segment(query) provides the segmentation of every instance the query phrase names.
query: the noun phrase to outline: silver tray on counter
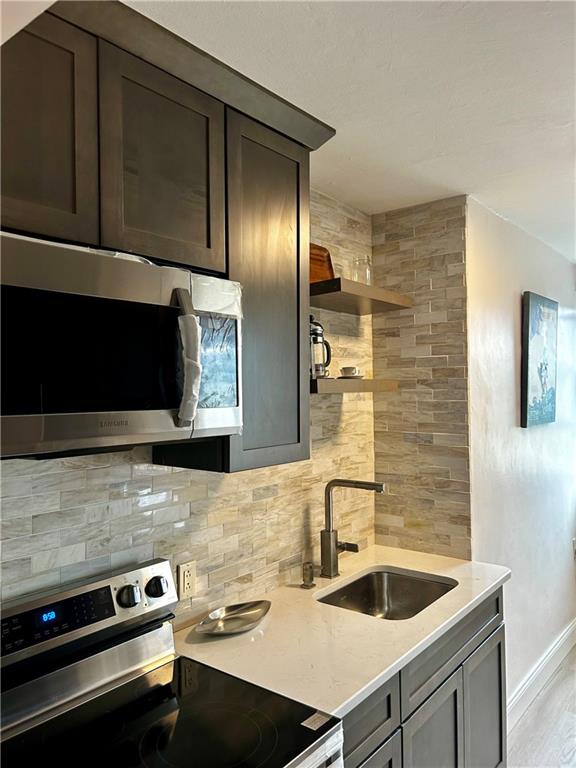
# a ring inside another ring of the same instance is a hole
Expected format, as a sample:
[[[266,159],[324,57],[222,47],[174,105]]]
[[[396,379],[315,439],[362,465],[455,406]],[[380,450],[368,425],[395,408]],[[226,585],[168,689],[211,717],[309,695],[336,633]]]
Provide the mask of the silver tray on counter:
[[[261,600],[220,607],[212,611],[198,623],[195,629],[199,634],[222,635],[235,634],[248,631],[256,627],[267,614],[271,606],[270,600]]]

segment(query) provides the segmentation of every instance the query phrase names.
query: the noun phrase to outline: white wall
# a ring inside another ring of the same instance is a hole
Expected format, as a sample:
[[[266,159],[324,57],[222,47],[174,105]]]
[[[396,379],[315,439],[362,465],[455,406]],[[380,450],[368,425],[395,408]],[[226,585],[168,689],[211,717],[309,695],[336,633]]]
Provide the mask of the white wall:
[[[576,535],[576,267],[556,252],[469,198],[467,228],[467,260],[470,382],[472,531],[472,558],[507,565],[513,570],[512,580],[505,586],[505,609],[507,629],[508,695],[512,695],[550,646],[576,617],[576,568],[571,541]],[[557,420],[555,424],[520,429],[521,294],[528,289],[559,301]]]

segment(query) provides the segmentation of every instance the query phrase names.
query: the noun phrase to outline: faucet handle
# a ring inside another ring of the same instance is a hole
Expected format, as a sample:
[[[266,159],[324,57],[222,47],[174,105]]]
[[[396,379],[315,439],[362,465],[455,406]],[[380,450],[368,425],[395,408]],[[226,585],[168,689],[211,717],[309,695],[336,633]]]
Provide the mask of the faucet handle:
[[[359,547],[357,544],[348,542],[338,542],[337,545],[338,551],[346,551],[359,553]]]

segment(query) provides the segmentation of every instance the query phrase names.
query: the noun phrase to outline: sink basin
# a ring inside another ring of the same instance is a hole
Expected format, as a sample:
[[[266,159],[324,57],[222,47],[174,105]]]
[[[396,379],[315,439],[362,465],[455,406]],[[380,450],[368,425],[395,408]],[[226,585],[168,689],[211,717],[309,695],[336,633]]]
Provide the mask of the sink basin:
[[[449,578],[428,574],[387,567],[368,573],[329,593],[318,598],[320,602],[383,619],[396,620],[408,619],[414,616],[455,587],[459,582]]]

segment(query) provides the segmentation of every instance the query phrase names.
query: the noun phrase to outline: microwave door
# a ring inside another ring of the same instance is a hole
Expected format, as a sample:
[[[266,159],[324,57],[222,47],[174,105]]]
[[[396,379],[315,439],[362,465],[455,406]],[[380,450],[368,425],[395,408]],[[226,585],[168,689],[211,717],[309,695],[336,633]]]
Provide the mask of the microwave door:
[[[242,288],[239,283],[203,275],[191,274],[191,285],[190,289],[193,307],[199,319],[201,328],[201,376],[198,407],[195,418],[193,436],[197,438],[219,435],[241,434],[242,430]]]
[[[187,272],[112,258],[99,253],[2,235],[2,341],[2,456],[19,456],[189,439],[192,432],[191,426],[180,427],[175,423],[181,397],[178,375],[179,336],[177,319],[182,309],[172,302],[176,289],[189,290],[190,281]]]
[[[201,330],[201,356],[202,374],[200,383],[199,400],[195,418],[193,436],[197,438],[218,435],[240,434],[242,430],[242,392],[241,388],[242,326],[241,317],[208,312],[198,312]]]
[[[133,444],[191,436],[191,426],[178,429],[175,419],[181,396],[177,380],[178,330],[178,308],[104,298],[9,286],[2,286],[2,453],[12,455]]]

